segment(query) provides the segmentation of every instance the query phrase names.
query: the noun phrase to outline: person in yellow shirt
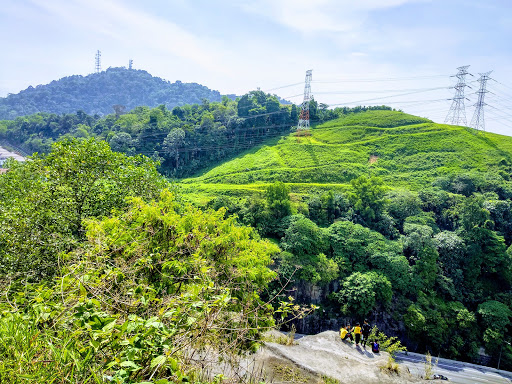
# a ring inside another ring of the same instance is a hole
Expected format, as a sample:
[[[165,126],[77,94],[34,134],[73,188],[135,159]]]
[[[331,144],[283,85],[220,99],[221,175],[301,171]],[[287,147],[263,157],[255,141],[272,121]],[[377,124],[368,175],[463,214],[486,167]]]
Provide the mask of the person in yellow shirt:
[[[348,339],[349,339],[352,341],[353,341],[353,337],[351,332],[350,331],[350,325],[348,325],[346,326],[341,328],[340,331],[340,338],[344,341]]]
[[[360,323],[357,323],[353,330],[355,336],[355,340],[356,346],[358,346],[361,339],[361,328]]]

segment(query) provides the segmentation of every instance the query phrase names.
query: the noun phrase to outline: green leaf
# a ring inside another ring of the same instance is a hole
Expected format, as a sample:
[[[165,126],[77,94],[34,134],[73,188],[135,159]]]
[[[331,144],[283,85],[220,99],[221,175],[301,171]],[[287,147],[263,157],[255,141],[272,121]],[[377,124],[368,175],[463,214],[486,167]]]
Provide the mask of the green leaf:
[[[161,355],[152,359],[150,366],[152,368],[156,367],[155,366],[164,364],[166,360],[167,359],[165,355]]]
[[[122,367],[129,368],[133,368],[133,370],[137,370],[141,368],[141,367],[136,364],[135,362],[131,361],[124,361],[119,364]]]

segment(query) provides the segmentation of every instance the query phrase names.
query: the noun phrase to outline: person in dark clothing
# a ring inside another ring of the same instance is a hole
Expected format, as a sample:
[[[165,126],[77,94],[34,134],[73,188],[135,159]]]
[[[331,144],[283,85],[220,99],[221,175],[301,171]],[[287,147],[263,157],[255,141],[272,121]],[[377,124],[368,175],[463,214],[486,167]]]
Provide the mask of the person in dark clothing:
[[[361,328],[362,335],[363,339],[362,344],[365,348],[369,336],[371,331],[371,327],[366,318]]]

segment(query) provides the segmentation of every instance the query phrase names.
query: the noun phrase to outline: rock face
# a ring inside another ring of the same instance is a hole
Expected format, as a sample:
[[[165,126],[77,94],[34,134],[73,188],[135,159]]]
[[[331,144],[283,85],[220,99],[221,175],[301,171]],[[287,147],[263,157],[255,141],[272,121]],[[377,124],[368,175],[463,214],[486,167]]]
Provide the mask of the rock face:
[[[327,384],[338,383],[419,383],[425,381],[418,377],[412,376],[405,367],[400,374],[391,374],[380,368],[388,362],[388,354],[384,352],[377,354],[372,353],[370,348],[357,347],[353,344],[341,341],[337,332],[327,331],[316,335],[306,336],[298,340],[292,345],[288,346],[271,342],[267,343],[258,353],[256,359],[262,367],[266,381],[277,383],[323,383]]]

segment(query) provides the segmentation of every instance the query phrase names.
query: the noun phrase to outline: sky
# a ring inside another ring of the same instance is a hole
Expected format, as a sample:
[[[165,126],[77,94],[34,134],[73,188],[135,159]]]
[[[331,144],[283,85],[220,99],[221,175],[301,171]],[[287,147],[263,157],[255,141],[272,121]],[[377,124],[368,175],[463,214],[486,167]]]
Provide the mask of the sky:
[[[306,70],[313,69],[312,93],[317,101],[331,106],[384,104],[443,123],[450,108],[457,67],[470,64],[465,105],[467,124],[471,122],[477,97],[479,73],[492,71],[485,102],[486,130],[512,136],[512,0],[504,0],[169,0],[2,0],[0,10],[0,47],[3,54],[0,63],[0,97],[75,74],[86,75],[94,72],[95,52],[100,49],[102,68],[126,66],[132,58],[134,67],[170,81],[196,82],[226,94],[243,94],[258,87],[299,104],[302,100]]]

